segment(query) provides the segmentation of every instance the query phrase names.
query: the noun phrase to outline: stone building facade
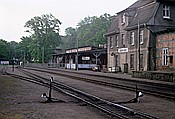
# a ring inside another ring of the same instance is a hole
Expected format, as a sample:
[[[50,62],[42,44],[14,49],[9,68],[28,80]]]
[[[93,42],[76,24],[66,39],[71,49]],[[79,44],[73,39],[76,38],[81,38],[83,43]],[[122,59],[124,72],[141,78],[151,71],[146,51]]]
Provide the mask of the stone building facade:
[[[173,0],[139,0],[126,9],[118,13],[117,14],[110,27],[105,35],[108,39],[108,63],[107,65],[109,70],[112,67],[120,67],[123,72],[141,71],[154,70],[156,69],[156,34],[157,32],[171,28],[175,28],[175,13],[175,1]]]

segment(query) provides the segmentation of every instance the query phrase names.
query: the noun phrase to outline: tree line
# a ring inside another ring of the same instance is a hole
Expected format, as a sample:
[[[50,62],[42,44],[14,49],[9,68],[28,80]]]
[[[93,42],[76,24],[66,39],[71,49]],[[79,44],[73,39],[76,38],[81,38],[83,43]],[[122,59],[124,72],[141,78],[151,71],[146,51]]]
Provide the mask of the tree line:
[[[61,22],[61,21],[56,18],[51,14],[44,14],[46,15],[36,16],[27,21],[24,26],[24,27],[28,30],[24,31],[29,33],[29,36],[23,36],[21,37],[21,41],[19,43],[14,41],[10,42],[8,42],[2,39],[0,41],[0,61],[4,60],[8,60],[10,61],[14,58],[19,60],[20,61],[36,62],[40,63],[44,62],[48,62],[54,52],[53,53],[53,49],[57,48],[61,48],[63,53],[64,53],[65,49],[68,49],[77,47],[77,42],[78,40],[78,45],[79,47],[84,46],[98,46],[98,44],[103,44],[107,42],[106,38],[102,36],[107,32],[107,31],[114,17],[109,14],[104,14],[98,17],[96,16],[90,17],[86,17],[78,23],[76,28],[70,27],[68,27],[65,31],[66,36],[61,36],[59,33]]]

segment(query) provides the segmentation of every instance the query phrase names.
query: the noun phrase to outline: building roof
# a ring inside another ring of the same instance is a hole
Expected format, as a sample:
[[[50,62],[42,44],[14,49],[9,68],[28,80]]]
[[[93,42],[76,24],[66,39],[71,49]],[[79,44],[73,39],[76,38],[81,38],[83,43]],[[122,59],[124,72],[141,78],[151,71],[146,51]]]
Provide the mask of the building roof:
[[[134,4],[129,7],[129,9],[134,8],[138,8],[134,11],[136,12],[134,13],[138,15],[136,17],[131,19],[129,22],[128,27],[127,25],[126,30],[132,29],[133,28],[137,28],[138,23],[138,21],[141,27],[145,25],[153,32],[157,32],[168,29],[174,27],[175,27],[175,21],[169,22],[168,21],[168,20],[162,19],[162,13],[161,15],[161,19],[157,14],[157,12],[160,6],[160,2],[171,2],[175,3],[175,0],[150,0],[144,1],[145,0],[140,0],[138,1]],[[175,19],[175,18],[171,18],[174,19]],[[170,21],[171,19],[169,20]]]
[[[108,33],[104,35],[106,36],[114,34],[119,33],[118,23],[118,19],[119,18],[115,17],[110,26],[108,30]]]
[[[158,0],[156,1],[163,2],[175,2],[175,0]]]
[[[154,15],[156,10],[158,7],[158,3],[155,2],[155,0],[140,0],[138,1],[134,4],[129,7],[128,9],[136,8],[133,10],[135,11],[129,11],[131,12],[135,12],[131,14],[134,14],[132,18],[131,18],[127,27],[125,28],[128,29],[137,28],[138,23],[138,21],[140,25],[148,24],[150,25],[154,25],[154,20],[152,19]]]
[[[84,55],[87,54],[97,53],[106,54],[107,52],[107,48],[102,48],[91,46],[93,47],[89,46],[90,49],[84,50],[79,50],[82,48],[87,48],[87,46],[84,47],[82,47],[78,49],[78,54]],[[56,54],[52,54],[52,56],[60,56],[71,55],[75,55],[77,53],[77,49],[71,49],[74,51],[64,53]]]
[[[117,14],[121,14],[126,13],[126,15],[128,18],[128,24],[125,29],[126,30],[138,29],[137,28],[139,22],[140,27],[147,26],[147,28],[151,30],[153,32],[158,32],[162,30],[165,30],[170,28],[175,27],[175,18],[171,18],[173,19],[171,23],[170,21],[164,19],[160,19],[162,18],[162,13],[159,17],[157,12],[158,12],[160,5],[160,3],[175,3],[175,0],[139,0],[133,4],[126,9],[117,13]],[[119,30],[118,25],[119,27],[118,19],[120,18],[116,17],[112,23],[109,29],[108,28],[108,33],[104,35],[111,35],[115,33],[119,33]]]

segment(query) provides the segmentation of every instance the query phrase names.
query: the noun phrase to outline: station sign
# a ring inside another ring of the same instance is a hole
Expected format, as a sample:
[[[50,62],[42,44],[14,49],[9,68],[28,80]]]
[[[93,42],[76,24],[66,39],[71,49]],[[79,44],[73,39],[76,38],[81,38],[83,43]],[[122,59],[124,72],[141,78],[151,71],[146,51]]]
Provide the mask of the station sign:
[[[82,57],[82,60],[86,60],[84,61],[90,60],[90,57]]]
[[[78,48],[78,52],[87,51],[89,51],[93,49],[90,47],[84,47],[82,48]],[[66,50],[66,53],[76,53],[77,52],[77,48],[72,49]]]
[[[120,53],[124,53],[128,52],[128,48],[119,48],[118,51]]]

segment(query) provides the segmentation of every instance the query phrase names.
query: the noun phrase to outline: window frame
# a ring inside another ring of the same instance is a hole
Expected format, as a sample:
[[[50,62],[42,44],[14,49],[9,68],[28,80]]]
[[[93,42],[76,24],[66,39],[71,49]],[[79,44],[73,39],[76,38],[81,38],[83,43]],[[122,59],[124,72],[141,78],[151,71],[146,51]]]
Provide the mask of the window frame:
[[[121,35],[121,45],[124,46],[125,45],[124,40],[125,40],[125,36],[123,32]]]
[[[171,15],[170,16],[171,11],[170,10],[170,6],[168,5],[163,5],[163,18],[168,19],[170,19]]]
[[[125,13],[123,13],[121,18],[121,22],[123,25],[126,21],[126,18]]]
[[[143,36],[144,33],[143,32],[145,31],[141,30],[140,31],[140,35],[139,36],[140,40],[140,44],[143,44],[144,43],[143,38],[144,34]]]
[[[143,68],[143,61],[144,57],[143,54],[140,54],[140,59],[139,57],[140,61],[140,68]]]
[[[110,48],[113,48],[113,37],[111,36],[109,37],[110,43],[109,41]]]
[[[134,69],[134,54],[130,54],[130,69]]]
[[[134,43],[135,37],[134,39],[135,33],[133,32],[131,32],[130,40],[130,44],[133,45],[134,45]]]
[[[119,47],[119,35],[116,35],[116,47]]]
[[[162,66],[168,66],[168,48],[163,48],[162,51]]]

